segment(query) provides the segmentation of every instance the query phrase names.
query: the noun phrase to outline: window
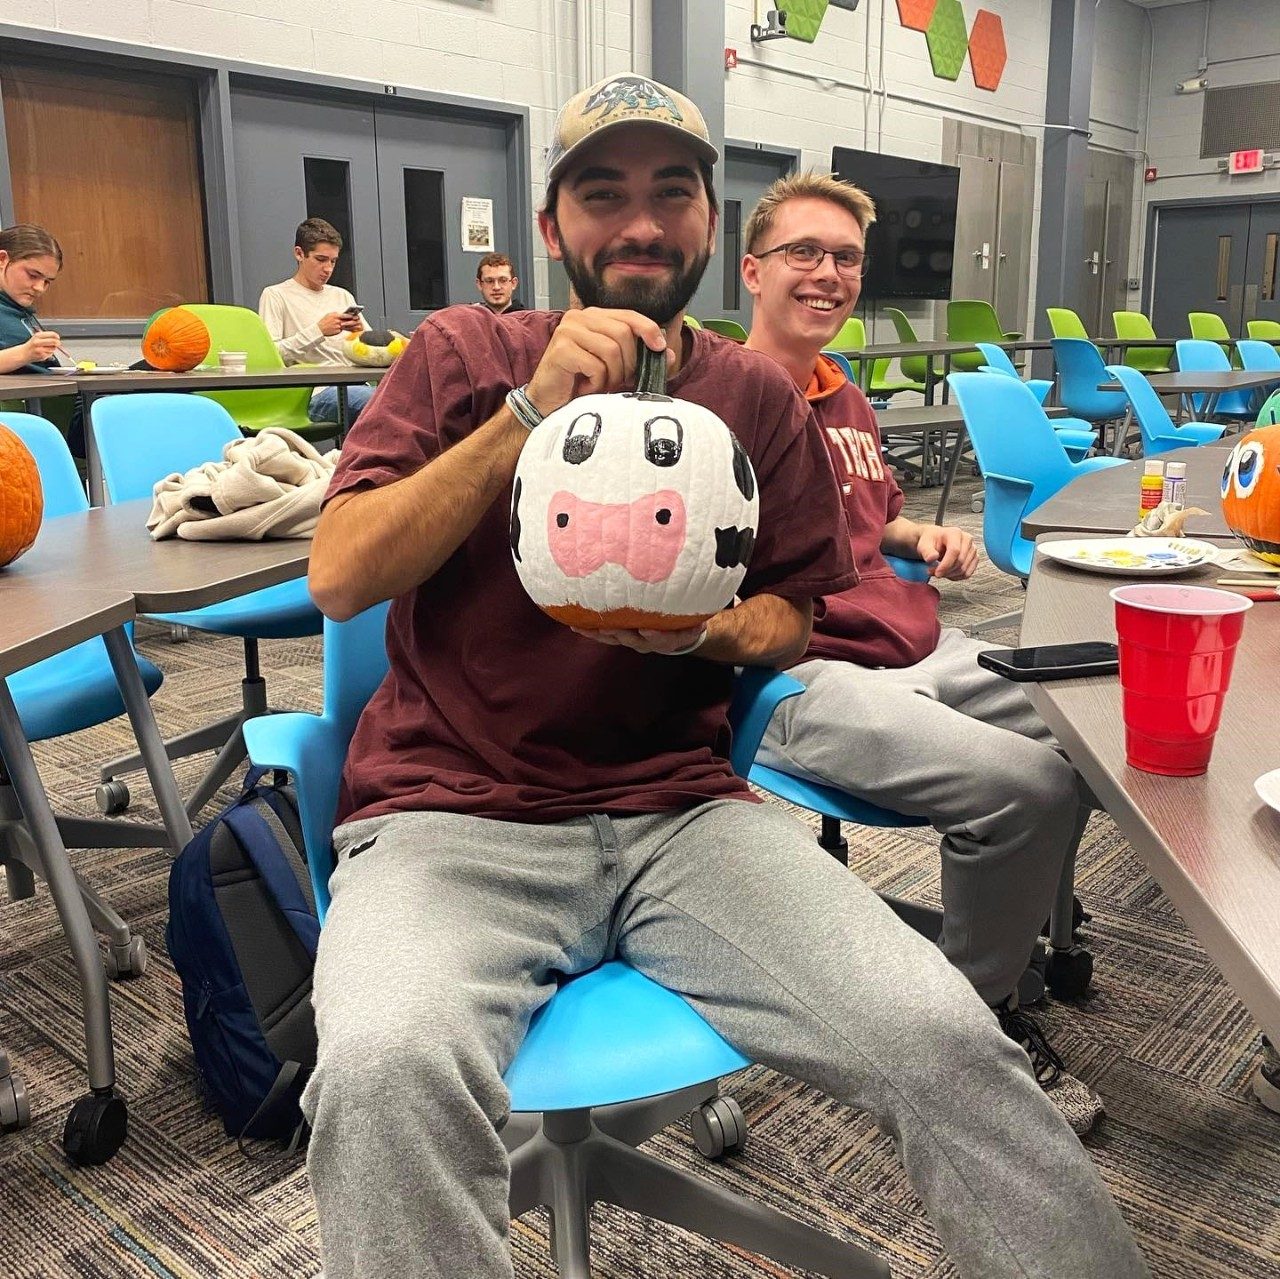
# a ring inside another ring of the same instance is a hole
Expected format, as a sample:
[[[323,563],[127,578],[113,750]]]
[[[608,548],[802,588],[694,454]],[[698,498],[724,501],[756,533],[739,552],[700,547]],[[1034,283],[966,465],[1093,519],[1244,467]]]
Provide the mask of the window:
[[[350,195],[350,162],[311,157],[303,157],[306,210],[306,217],[319,217],[329,222],[343,237],[342,253],[329,282],[356,294],[354,274],[354,242]]]
[[[741,284],[740,267],[743,251],[741,240],[741,201],[726,199],[723,203],[722,223],[724,240],[723,259],[723,306],[726,311],[736,311],[741,306]]]
[[[129,72],[113,74],[95,68],[6,61],[0,76],[16,220],[40,224],[58,239],[64,251],[63,269],[42,308],[50,318],[146,317],[164,305],[209,299],[206,235],[201,184],[198,111],[194,82],[180,77]]]
[[[443,174],[438,171],[405,168],[403,172],[405,208],[406,246],[410,310],[417,311],[436,309],[448,305],[445,261],[443,187]]]

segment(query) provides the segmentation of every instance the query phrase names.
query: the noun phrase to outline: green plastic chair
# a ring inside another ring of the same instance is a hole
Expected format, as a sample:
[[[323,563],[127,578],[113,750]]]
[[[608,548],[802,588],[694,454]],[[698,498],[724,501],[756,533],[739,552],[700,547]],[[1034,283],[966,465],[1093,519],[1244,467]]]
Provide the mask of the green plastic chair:
[[[1269,342],[1275,345],[1280,343],[1280,322],[1269,320],[1249,320],[1247,324],[1247,331],[1250,339]]]
[[[730,319],[708,319],[701,322],[703,328],[726,337],[745,342],[748,336],[747,330],[738,322]]]
[[[1239,359],[1230,343],[1232,336],[1223,318],[1215,313],[1207,312],[1188,312],[1188,320],[1192,338],[1219,342],[1228,354],[1233,368],[1241,368]]]
[[[1145,374],[1170,372],[1174,349],[1170,347],[1127,348],[1122,363]],[[1157,336],[1149,319],[1144,313],[1135,311],[1114,311],[1112,315],[1116,336],[1120,339],[1153,339]]]
[[[1048,307],[1046,311],[1053,337],[1071,337],[1088,339],[1089,335],[1078,315],[1073,310],[1059,307]]]
[[[702,324],[698,319],[691,315],[686,313],[684,317],[684,323],[689,327],[693,329],[702,329]]]
[[[310,422],[308,411],[312,387],[272,387],[198,393],[222,405],[242,430],[252,434],[268,427],[285,427],[305,436],[330,438],[336,434],[336,424]],[[245,351],[247,372],[262,372],[285,368],[284,362],[257,312],[238,306],[191,303],[183,306],[201,318],[210,332],[211,341],[209,353],[201,367],[217,367],[219,352],[224,351]]]
[[[947,341],[952,342],[976,343],[982,341],[998,344],[1002,342],[1020,340],[1023,335],[1019,332],[1005,332],[992,305],[984,300],[956,299],[947,303]],[[953,371],[979,371],[986,363],[985,357],[976,349],[971,353],[957,353],[950,358]]]
[[[913,389],[923,394],[925,390],[928,361],[926,356],[904,356],[899,358],[899,366],[903,376],[911,381]],[[921,340],[917,335],[910,320],[904,312],[897,308],[886,307],[882,310],[890,319],[894,326],[899,343],[916,343]],[[943,368],[940,362],[935,362],[934,369],[935,377],[940,380],[943,375]]]
[[[887,374],[892,361],[888,357],[872,360],[869,375],[866,362],[859,362],[859,384],[873,398],[887,398],[899,392],[909,390],[922,390],[922,386],[906,379],[890,379]],[[859,351],[868,345],[864,319],[852,315],[844,323],[830,342],[828,348],[840,353]]]

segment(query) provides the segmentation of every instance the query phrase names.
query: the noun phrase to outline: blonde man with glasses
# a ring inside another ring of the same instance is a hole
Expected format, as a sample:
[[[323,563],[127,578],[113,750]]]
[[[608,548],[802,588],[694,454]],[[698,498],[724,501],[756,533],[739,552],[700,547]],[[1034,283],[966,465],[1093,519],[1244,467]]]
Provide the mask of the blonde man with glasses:
[[[1005,1032],[1028,1051],[1041,1084],[1078,1133],[1088,1132],[1103,1109],[1098,1096],[1070,1075],[1034,1020],[1018,1006],[1017,984],[1050,909],[1065,860],[1074,855],[1091,799],[1020,686],[980,668],[975,657],[986,645],[938,622],[938,594],[931,584],[897,577],[885,555],[924,561],[932,579],[968,580],[979,558],[972,537],[959,527],[917,523],[902,514],[903,494],[884,459],[875,418],[863,393],[822,352],[857,305],[866,264],[865,235],[875,206],[863,190],[830,176],[810,173],[780,179],[767,190],[745,225],[742,277],[755,302],[748,347],[772,356],[786,369],[813,409],[842,491],[852,553],[859,575],[858,586],[816,601],[812,634],[805,656],[791,671],[810,691],[779,706],[764,740],[761,758],[776,768],[814,778],[887,809],[927,818],[942,835],[943,951],[995,1012]]]

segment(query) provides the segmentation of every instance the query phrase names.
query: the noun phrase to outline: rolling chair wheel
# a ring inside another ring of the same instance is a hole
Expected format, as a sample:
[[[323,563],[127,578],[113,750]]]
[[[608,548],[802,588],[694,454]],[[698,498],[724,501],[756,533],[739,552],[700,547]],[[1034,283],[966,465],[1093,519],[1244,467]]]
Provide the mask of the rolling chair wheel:
[[[747,1137],[747,1122],[739,1104],[731,1098],[718,1097],[708,1101],[690,1114],[690,1123],[695,1145],[701,1154],[712,1160],[739,1153],[744,1149]]]
[[[15,1131],[29,1126],[31,1119],[30,1108],[25,1086],[20,1078],[6,1073],[0,1080],[0,1131],[7,1132]]]
[[[63,1148],[69,1160],[77,1166],[93,1166],[103,1164],[117,1152],[127,1136],[127,1110],[124,1100],[108,1089],[101,1092],[91,1093],[77,1100],[70,1113],[63,1133]]]
[[[126,784],[115,779],[99,784],[95,791],[95,800],[100,811],[105,815],[117,815],[126,811],[130,803],[130,793]]]
[[[189,627],[185,624],[170,624],[169,629],[170,642],[175,644],[184,643],[188,641],[190,637],[190,632]]]
[[[148,955],[144,938],[136,935],[131,937],[126,948],[122,952],[120,948],[110,945],[104,955],[104,965],[109,979],[125,979],[141,976],[146,972],[148,965]]]
[[[1055,997],[1061,999],[1071,999],[1083,997],[1088,991],[1093,973],[1093,958],[1090,952],[1077,945],[1068,949],[1052,950],[1047,959],[1045,974],[1046,985]]]
[[[985,496],[981,492],[973,496],[970,500],[970,508],[972,513],[979,514],[984,511],[985,503]]]

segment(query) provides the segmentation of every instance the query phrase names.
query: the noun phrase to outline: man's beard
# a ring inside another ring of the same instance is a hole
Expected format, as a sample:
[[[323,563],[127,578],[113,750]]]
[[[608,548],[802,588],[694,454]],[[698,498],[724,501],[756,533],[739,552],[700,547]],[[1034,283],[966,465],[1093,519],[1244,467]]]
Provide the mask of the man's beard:
[[[686,259],[679,250],[663,248],[598,254],[591,267],[562,245],[563,262],[575,294],[583,306],[634,310],[665,327],[684,310],[697,288],[710,260],[710,254],[707,250],[696,256],[687,270],[682,270]],[[610,262],[649,261],[660,260],[674,268],[674,274],[663,278],[626,277],[612,285],[606,284],[603,277],[604,269]]]

